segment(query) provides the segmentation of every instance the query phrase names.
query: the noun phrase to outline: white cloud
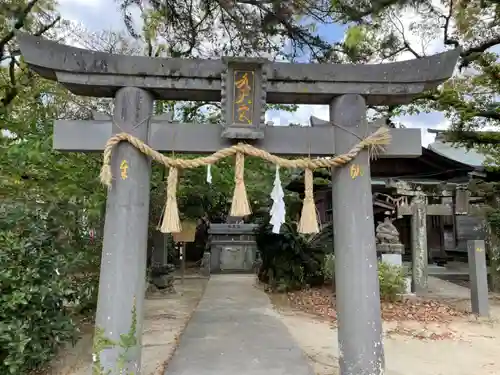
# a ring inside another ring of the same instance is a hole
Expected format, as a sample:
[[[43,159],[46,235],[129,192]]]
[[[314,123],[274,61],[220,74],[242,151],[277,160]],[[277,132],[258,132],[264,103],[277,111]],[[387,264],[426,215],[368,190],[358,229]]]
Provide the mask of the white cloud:
[[[426,129],[446,130],[450,125],[450,121],[444,117],[440,112],[436,112],[429,114],[421,115],[403,116],[397,117],[394,119],[397,123],[401,123],[408,128],[420,128],[422,137],[422,145],[426,147],[435,140],[435,134],[429,133]]]
[[[114,0],[59,0],[58,10],[61,14],[63,19],[71,21],[75,23],[83,25],[89,30],[95,32],[105,30],[114,30],[116,31],[125,29],[125,26],[122,15],[117,4]],[[134,21],[135,19],[135,15],[133,11]]]
[[[292,123],[297,124],[306,125],[310,124],[310,116],[314,116],[324,120],[329,120],[329,107],[326,105],[300,105],[295,113],[284,112],[276,113],[273,111],[266,112],[266,121],[272,121],[275,126],[286,126]],[[429,129],[446,130],[450,125],[450,121],[441,114],[437,112],[427,115],[400,116],[394,119],[397,123],[401,123],[408,128],[420,128],[422,137],[422,145],[426,147],[435,140],[435,135],[426,131]]]
[[[322,119],[328,120],[329,116],[329,107],[326,105],[299,105],[297,111],[293,113],[282,111],[276,113],[273,111],[268,111],[266,114],[266,121],[272,121],[276,125],[285,126],[291,124],[310,125],[310,116],[315,116]]]
[[[99,8],[100,5],[101,7],[104,1],[105,4],[106,0],[60,0],[57,2],[61,5],[79,5],[96,8]]]

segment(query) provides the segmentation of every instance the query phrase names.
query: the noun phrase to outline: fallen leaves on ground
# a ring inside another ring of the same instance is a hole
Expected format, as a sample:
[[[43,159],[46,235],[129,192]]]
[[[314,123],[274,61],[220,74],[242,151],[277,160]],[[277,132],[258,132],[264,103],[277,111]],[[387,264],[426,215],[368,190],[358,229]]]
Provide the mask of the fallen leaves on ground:
[[[468,314],[457,310],[448,305],[434,300],[412,299],[405,299],[404,301],[396,302],[382,302],[381,306],[382,310],[382,318],[386,321],[406,321],[408,320],[422,322],[448,322],[458,317],[463,317]],[[335,321],[337,317],[336,310],[336,301],[330,288],[317,288],[288,293],[288,298],[292,306],[306,312],[312,313],[323,317]]]
[[[455,331],[448,329],[441,330],[440,332],[435,332],[427,327],[425,327],[418,329],[406,327],[397,326],[397,327],[389,330],[385,333],[388,338],[395,334],[405,336],[416,339],[421,340],[428,340],[437,341],[448,340],[457,338],[457,334]]]

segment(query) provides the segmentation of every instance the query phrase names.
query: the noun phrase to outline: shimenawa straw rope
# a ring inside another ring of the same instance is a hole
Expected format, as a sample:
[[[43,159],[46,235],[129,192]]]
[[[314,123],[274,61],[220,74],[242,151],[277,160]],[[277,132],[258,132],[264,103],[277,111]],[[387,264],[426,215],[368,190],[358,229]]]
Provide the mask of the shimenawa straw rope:
[[[391,141],[390,129],[386,127],[381,127],[372,134],[358,143],[348,153],[329,158],[321,158],[313,159],[309,158],[287,159],[282,158],[248,144],[240,143],[220,150],[210,155],[193,159],[181,159],[166,156],[153,149],[139,139],[127,133],[114,134],[107,142],[104,149],[102,166],[100,176],[101,182],[110,188],[112,183],[111,160],[113,148],[119,143],[125,141],[129,143],[140,151],[154,160],[170,168],[168,180],[167,195],[167,201],[160,230],[164,233],[176,233],[181,231],[176,196],[178,177],[178,169],[190,169],[214,164],[218,161],[229,156],[236,155],[235,170],[235,189],[232,202],[231,216],[248,216],[251,212],[244,181],[244,155],[259,157],[283,168],[300,168],[305,170],[304,180],[305,188],[305,193],[299,229],[299,233],[317,233],[319,229],[315,208],[313,192],[313,170],[320,168],[330,168],[343,166],[353,160],[363,149],[367,148],[372,158],[376,157]]]

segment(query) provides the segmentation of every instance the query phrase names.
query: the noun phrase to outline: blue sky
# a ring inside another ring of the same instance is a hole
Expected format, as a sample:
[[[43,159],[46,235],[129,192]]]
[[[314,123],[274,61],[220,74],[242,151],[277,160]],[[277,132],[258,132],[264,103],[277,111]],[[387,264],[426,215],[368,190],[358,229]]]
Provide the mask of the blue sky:
[[[333,24],[329,24],[331,25],[319,25],[317,31],[319,36],[331,43],[333,43],[337,41],[342,40],[344,33],[347,28],[345,25]]]
[[[124,30],[124,25],[117,4],[112,0],[59,0],[60,5],[59,10],[64,18],[81,23],[91,31],[112,30]],[[273,121],[275,125],[286,125],[292,123],[308,124],[310,115],[314,115],[323,119],[328,119],[328,106],[299,106],[299,110],[295,113],[291,113],[272,111],[267,112],[267,121]],[[422,128],[422,144],[426,145],[433,141],[434,137],[425,130],[431,128],[438,128],[442,129],[447,127],[447,121],[441,113],[431,113],[412,116],[406,116],[395,119],[407,127],[418,128]],[[319,34],[331,42],[337,41],[343,39],[344,27],[339,25],[321,25],[318,29]],[[443,49],[437,46],[435,52],[439,52]]]

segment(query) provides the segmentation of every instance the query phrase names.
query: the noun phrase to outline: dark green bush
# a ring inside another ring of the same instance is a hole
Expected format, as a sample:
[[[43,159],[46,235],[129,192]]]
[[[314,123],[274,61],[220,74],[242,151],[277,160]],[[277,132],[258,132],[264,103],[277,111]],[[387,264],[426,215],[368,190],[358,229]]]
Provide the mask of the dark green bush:
[[[486,221],[489,234],[487,238],[487,257],[489,269],[489,273],[488,277],[490,290],[500,292],[500,209],[491,209],[486,216]]]
[[[8,374],[23,375],[44,364],[53,357],[59,346],[70,340],[74,339],[77,332],[72,315],[73,310],[84,306],[88,307],[91,300],[95,298],[95,282],[83,283],[79,280],[69,277],[82,267],[88,259],[84,259],[83,252],[70,248],[69,243],[78,242],[67,238],[68,233],[52,218],[56,211],[44,209],[31,209],[25,204],[5,204],[1,207],[0,218],[0,374]]]
[[[404,269],[405,268],[392,265],[385,262],[378,262],[378,275],[381,300],[392,301],[397,300],[399,295],[404,293],[406,288],[406,281]],[[331,253],[326,255],[323,267],[323,273],[326,280],[330,280],[334,282],[335,270],[335,256]]]
[[[324,279],[322,270],[325,257],[325,247],[323,243],[319,242],[314,242],[311,238],[298,234],[295,223],[285,223],[282,227],[280,234],[273,234],[267,220],[257,228],[256,237],[257,246],[262,260],[258,275],[260,281],[268,284],[273,290],[280,291],[285,291],[299,289],[307,285],[312,286],[323,285]]]
[[[330,254],[326,254],[325,259],[323,266],[323,270],[322,271],[325,278],[325,280],[334,281],[335,273],[335,257],[333,253],[328,253]]]

